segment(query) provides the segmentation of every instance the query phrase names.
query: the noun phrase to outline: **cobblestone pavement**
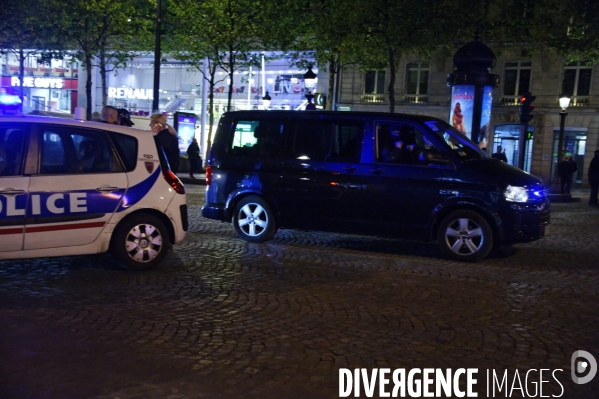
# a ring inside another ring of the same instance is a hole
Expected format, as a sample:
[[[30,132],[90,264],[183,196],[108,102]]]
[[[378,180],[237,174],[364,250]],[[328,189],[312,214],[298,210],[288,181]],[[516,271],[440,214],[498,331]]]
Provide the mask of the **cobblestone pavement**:
[[[599,358],[599,209],[585,203],[553,204],[551,232],[544,240],[515,246],[516,252],[509,257],[495,256],[475,264],[456,263],[443,258],[435,245],[351,235],[281,230],[269,244],[249,244],[235,237],[232,226],[200,218],[204,186],[188,186],[191,221],[188,236],[155,271],[138,273],[119,270],[109,255],[52,258],[0,262],[0,398],[334,398],[339,396],[339,368],[372,368],[477,367],[482,382],[486,369],[507,370],[511,387],[517,371],[531,394],[542,378],[544,396],[553,394],[568,398],[599,398],[599,376],[587,385],[574,385],[570,377],[570,357],[575,350],[586,350]],[[527,369],[562,369],[555,379],[547,372],[541,377],[534,371],[525,382]],[[523,390],[516,389],[511,397],[523,397]],[[489,397],[481,386],[478,397]]]

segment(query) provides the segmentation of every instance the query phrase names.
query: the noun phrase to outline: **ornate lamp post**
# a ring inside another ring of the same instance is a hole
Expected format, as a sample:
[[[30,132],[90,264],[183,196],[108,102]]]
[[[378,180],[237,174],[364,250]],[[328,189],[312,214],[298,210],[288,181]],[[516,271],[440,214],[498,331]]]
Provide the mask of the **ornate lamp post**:
[[[570,97],[563,95],[559,98],[559,102],[561,109],[560,114],[559,112],[560,118],[560,127],[558,139],[557,161],[557,165],[562,160],[564,155],[563,152],[563,139],[564,133],[565,121],[567,114],[566,110],[570,103]]]
[[[269,94],[268,91],[266,91],[264,97],[262,97],[264,110],[265,109],[270,109],[270,104],[272,99]]]
[[[304,75],[304,83],[307,90],[307,94],[305,96],[309,102],[306,106],[305,110],[315,110],[316,108],[312,101],[315,97],[312,91],[315,85],[317,76],[312,70],[312,65],[310,65],[307,72]]]

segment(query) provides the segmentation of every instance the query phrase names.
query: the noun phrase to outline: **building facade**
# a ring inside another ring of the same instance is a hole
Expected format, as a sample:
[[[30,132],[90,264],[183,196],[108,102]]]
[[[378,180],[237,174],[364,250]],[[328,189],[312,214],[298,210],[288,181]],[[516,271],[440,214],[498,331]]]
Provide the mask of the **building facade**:
[[[557,172],[557,146],[560,127],[560,112],[559,99],[562,94],[572,97],[567,111],[563,140],[564,153],[571,154],[578,166],[575,180],[577,187],[588,186],[587,171],[595,149],[599,149],[599,118],[596,111],[599,106],[599,82],[598,65],[589,65],[585,62],[565,63],[563,58],[547,51],[526,56],[521,49],[508,48],[494,49],[497,59],[496,66],[489,72],[500,75],[500,85],[492,91],[492,106],[487,151],[493,154],[501,144],[510,164],[517,165],[520,130],[519,113],[519,96],[528,91],[536,95],[534,117],[529,123],[526,144],[524,169],[541,178],[551,187],[558,183]],[[450,122],[451,88],[447,86],[447,75],[454,71],[453,52],[441,51],[427,60],[414,55],[406,55],[401,59],[396,72],[395,97],[395,113],[431,115]],[[389,70],[363,72],[357,67],[348,67],[342,73],[339,79],[336,105],[338,110],[353,110],[389,112],[388,86],[389,80]]]

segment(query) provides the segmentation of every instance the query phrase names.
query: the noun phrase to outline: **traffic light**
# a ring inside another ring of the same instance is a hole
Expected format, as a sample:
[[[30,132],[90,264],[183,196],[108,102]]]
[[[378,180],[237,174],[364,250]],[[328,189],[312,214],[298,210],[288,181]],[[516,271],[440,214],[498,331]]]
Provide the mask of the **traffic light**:
[[[534,110],[535,106],[531,103],[537,98],[530,93],[531,92],[526,92],[521,95],[520,100],[521,105],[520,106],[520,123],[527,123],[532,120],[534,116],[529,114]]]

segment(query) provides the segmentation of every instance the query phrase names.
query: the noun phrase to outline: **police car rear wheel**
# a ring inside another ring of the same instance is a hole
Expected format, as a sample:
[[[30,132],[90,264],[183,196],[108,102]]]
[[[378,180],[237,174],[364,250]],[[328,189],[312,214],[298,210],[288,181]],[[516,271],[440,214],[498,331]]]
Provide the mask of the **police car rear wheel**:
[[[249,196],[241,200],[236,206],[233,217],[233,222],[234,228],[238,236],[244,240],[250,242],[263,242],[272,239],[277,230],[275,223],[274,215],[270,207],[266,201],[260,197],[256,196]]]
[[[123,221],[117,228],[113,237],[112,247],[114,255],[126,269],[139,271],[152,269],[161,262],[166,255],[169,242],[168,232],[165,226],[159,219],[152,215],[136,215]]]
[[[446,255],[452,259],[460,261],[468,261],[473,262],[482,259],[488,255],[493,246],[493,233],[488,223],[482,216],[475,212],[468,210],[459,210],[451,213],[441,222],[438,232],[438,242],[441,249]]]

